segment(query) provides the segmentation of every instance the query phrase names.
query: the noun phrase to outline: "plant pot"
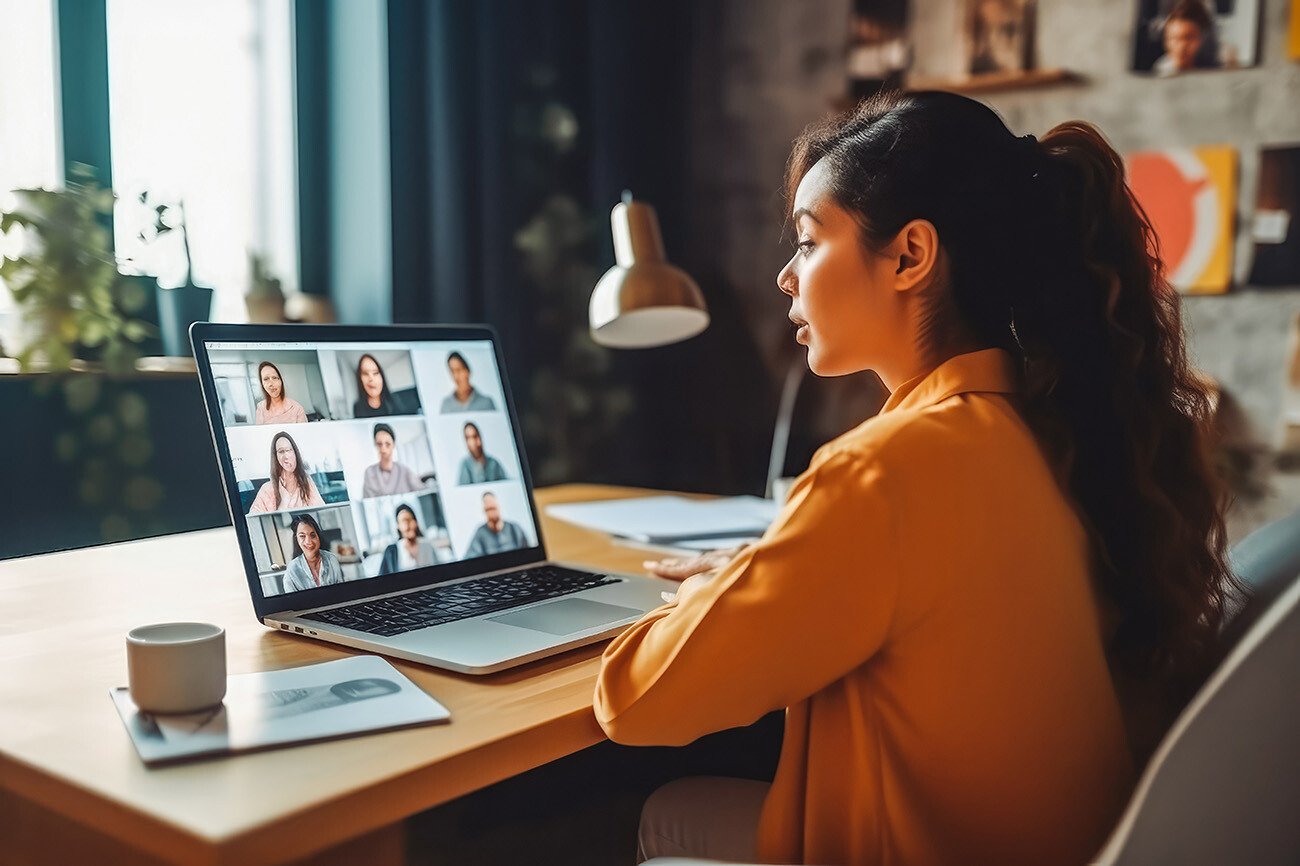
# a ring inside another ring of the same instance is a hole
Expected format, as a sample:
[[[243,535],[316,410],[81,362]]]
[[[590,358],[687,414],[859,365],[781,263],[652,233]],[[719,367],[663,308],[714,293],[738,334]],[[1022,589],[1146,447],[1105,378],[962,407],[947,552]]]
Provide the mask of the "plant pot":
[[[192,357],[192,352],[188,332],[190,325],[199,321],[205,321],[209,318],[214,291],[210,288],[190,285],[173,288],[158,288],[157,293],[160,329],[164,354],[169,356]]]
[[[282,294],[268,295],[256,295],[251,293],[244,296],[249,321],[253,323],[282,323],[285,319],[285,299]]]

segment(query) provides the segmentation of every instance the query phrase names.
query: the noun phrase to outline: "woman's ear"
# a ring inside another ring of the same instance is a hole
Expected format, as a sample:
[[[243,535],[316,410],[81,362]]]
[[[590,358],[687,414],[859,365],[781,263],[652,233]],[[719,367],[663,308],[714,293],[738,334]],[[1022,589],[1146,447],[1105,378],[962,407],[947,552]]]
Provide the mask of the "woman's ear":
[[[933,224],[926,220],[917,219],[909,222],[901,229],[889,246],[886,253],[894,263],[895,291],[909,291],[928,286],[935,276],[940,256],[939,236]]]

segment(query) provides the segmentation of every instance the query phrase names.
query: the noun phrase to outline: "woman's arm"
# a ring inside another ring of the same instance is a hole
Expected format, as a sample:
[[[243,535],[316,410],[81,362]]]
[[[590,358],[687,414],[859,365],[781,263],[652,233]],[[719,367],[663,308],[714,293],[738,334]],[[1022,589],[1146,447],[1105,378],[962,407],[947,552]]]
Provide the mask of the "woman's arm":
[[[604,655],[595,697],[596,716],[611,739],[621,743],[679,745],[718,730],[752,723],[766,713],[799,702],[870,659],[887,637],[897,597],[899,553],[881,467],[859,455],[838,453],[820,462],[797,482],[783,511],[761,542],[745,549],[713,578],[680,599],[650,613],[613,641]]]

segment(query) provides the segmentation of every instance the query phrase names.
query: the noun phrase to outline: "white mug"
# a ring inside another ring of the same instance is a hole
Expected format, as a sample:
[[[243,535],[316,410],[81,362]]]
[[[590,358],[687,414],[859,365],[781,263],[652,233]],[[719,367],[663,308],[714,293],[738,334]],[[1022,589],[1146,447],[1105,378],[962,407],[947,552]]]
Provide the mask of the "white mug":
[[[178,622],[140,626],[127,634],[127,654],[129,689],[132,699],[140,710],[155,713],[181,713],[197,711],[221,704],[226,692],[225,629],[209,623]]]

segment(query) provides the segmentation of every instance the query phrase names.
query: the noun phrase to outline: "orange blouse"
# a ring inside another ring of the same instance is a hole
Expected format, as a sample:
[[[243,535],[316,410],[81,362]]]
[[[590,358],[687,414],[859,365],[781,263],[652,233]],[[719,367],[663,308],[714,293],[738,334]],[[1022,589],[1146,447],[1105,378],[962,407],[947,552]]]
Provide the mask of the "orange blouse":
[[[626,744],[682,745],[708,733],[753,722],[771,710],[787,707],[782,758],[759,825],[759,855],[766,862],[836,864],[1066,864],[1087,862],[1098,850],[1132,787],[1134,771],[1104,651],[1100,604],[1093,591],[1086,534],[1012,401],[1016,380],[1010,356],[999,349],[961,355],[895,391],[880,414],[819,450],[769,531],[696,593],[653,611],[612,642],[605,653],[595,696],[596,716],[611,739]]]

